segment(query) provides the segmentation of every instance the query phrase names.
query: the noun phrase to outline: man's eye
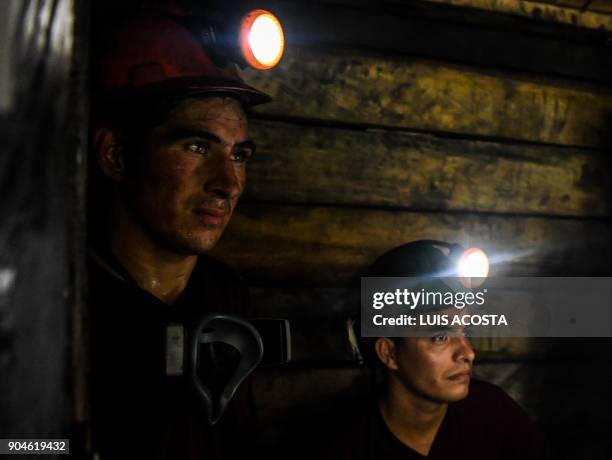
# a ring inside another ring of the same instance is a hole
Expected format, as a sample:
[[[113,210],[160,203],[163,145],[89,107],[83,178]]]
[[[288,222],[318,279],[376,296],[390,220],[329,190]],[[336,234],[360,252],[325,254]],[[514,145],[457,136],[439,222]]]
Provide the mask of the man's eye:
[[[432,342],[437,343],[443,343],[447,341],[448,339],[448,335],[444,333],[440,333],[435,335],[430,338]]]
[[[232,156],[232,160],[241,163],[245,162],[251,157],[251,153],[247,151],[236,151],[238,152],[234,152]]]
[[[208,146],[203,143],[195,142],[186,145],[187,150],[193,153],[202,154],[206,154],[208,151]]]

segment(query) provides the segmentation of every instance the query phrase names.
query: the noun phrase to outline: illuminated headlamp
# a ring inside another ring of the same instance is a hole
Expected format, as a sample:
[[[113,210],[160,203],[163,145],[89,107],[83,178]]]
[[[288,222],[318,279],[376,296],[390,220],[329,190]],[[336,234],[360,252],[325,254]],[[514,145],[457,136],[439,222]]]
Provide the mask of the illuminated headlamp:
[[[277,65],[283,55],[285,42],[283,30],[279,21],[273,14],[266,10],[258,9],[249,12],[241,21],[239,35],[239,44],[241,53],[247,64],[256,69],[269,69]]]
[[[214,20],[197,20],[189,25],[194,30],[208,53],[218,65],[223,65],[227,58],[243,67],[248,66],[260,70],[270,69],[280,63],[285,47],[285,39],[283,29],[277,17],[271,12],[261,9],[249,10],[246,14],[233,19],[224,16],[220,19]],[[212,13],[209,17],[216,17]]]
[[[422,240],[411,244],[417,243],[421,245],[435,248],[443,253],[446,259],[445,266],[446,268],[435,274],[435,276],[446,277],[456,277],[460,278],[462,284],[466,287],[479,287],[489,275],[489,259],[485,252],[481,249],[474,247],[466,249],[463,246],[435,240]]]
[[[489,271],[489,261],[485,252],[478,248],[470,248],[464,251],[459,260],[457,267],[458,276],[468,278],[487,278]]]
[[[489,273],[489,261],[488,257],[484,251],[478,248],[472,247],[462,252],[456,263],[456,273],[465,287],[474,288],[483,284]]]

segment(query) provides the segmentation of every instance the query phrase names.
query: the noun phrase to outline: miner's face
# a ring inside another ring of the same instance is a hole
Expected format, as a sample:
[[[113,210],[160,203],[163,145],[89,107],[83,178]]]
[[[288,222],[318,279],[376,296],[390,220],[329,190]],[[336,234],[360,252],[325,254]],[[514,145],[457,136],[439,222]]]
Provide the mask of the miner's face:
[[[467,397],[473,362],[475,357],[474,352],[467,338],[462,335],[451,335],[444,333],[440,333],[427,337],[413,337],[396,339],[394,345],[393,361],[388,366],[408,391],[416,395],[432,401],[446,403],[460,400]]]
[[[235,99],[216,97],[200,99],[187,99],[174,108],[165,122],[151,131],[145,140],[142,152],[128,168],[122,187],[123,196],[127,206],[154,239],[177,252],[187,254],[199,254],[213,248],[224,230],[243,191],[246,180],[246,164],[255,149],[248,137],[247,119],[241,106]]]

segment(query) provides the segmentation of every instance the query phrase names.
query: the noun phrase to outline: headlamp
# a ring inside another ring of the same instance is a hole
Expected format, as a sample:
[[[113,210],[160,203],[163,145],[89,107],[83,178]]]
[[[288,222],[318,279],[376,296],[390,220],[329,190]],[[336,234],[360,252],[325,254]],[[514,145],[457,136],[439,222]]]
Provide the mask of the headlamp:
[[[470,277],[485,278],[488,276],[489,268],[489,261],[485,252],[478,248],[473,247],[464,251],[459,260],[457,268],[458,277]]]
[[[279,21],[273,14],[266,10],[259,9],[251,11],[245,15],[240,24],[239,37],[239,45],[242,56],[248,65],[254,68],[262,70],[271,68],[277,65],[283,55],[284,49],[284,35],[283,30]]]
[[[243,15],[239,15],[234,18],[226,15],[216,15],[210,12],[205,15],[183,22],[194,32],[208,53],[218,65],[223,65],[229,60],[238,64],[242,67],[248,66],[260,70],[270,69],[280,63],[285,47],[285,41],[283,29],[277,17],[271,12],[261,9],[253,9]]]
[[[489,272],[489,261],[488,257],[484,251],[475,247],[473,247],[466,250],[461,254],[456,263],[456,275],[460,278],[461,282],[465,287],[474,288],[481,286],[487,277]]]
[[[413,255],[411,260],[404,261],[405,267],[397,266],[392,271],[406,272],[413,276],[421,276],[425,274],[435,277],[457,277],[465,287],[473,288],[482,285],[489,273],[489,259],[485,252],[481,249],[474,247],[466,249],[462,245],[436,240],[419,240],[400,247],[395,251],[410,247]],[[406,249],[401,252],[406,253]],[[388,271],[392,267],[387,267]]]

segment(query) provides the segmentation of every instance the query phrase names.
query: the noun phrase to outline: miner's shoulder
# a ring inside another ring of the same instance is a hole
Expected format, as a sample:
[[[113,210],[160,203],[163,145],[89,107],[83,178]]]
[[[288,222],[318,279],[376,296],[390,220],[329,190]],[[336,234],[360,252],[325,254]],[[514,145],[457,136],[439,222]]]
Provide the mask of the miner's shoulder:
[[[507,430],[509,426],[516,424],[530,423],[528,416],[522,408],[501,388],[497,385],[476,379],[471,379],[468,396],[461,400],[450,403],[447,416],[452,426],[462,426],[482,436],[495,436]]]
[[[476,398],[484,399],[489,402],[511,399],[509,395],[499,386],[495,384],[475,378],[473,378],[470,383],[470,391],[467,399]]]
[[[543,446],[543,438],[541,432],[522,407],[501,388],[497,385],[473,378],[470,384],[470,390],[468,396],[463,400],[452,404],[453,417],[464,426],[470,428],[477,428],[485,433],[491,439],[497,439],[505,445],[508,452],[515,453],[510,458],[522,458],[527,459],[540,458]]]
[[[501,416],[509,414],[519,417],[527,417],[526,413],[516,401],[511,397],[498,385],[477,379],[471,379],[468,396],[463,400],[456,403],[457,407],[470,411],[472,415],[477,414],[489,417],[495,419],[497,415]]]

